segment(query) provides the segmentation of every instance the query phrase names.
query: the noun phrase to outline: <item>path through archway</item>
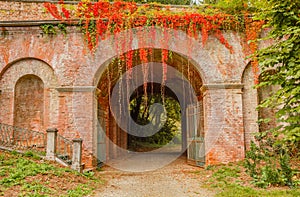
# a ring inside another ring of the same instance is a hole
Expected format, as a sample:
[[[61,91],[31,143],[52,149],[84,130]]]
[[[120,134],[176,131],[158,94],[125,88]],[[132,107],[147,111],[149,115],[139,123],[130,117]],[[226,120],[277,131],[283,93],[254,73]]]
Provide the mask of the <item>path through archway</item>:
[[[99,123],[97,139],[97,157],[100,162],[115,162],[115,160],[124,160],[129,164],[128,155],[133,154],[137,155],[137,152],[142,152],[141,160],[146,159],[148,164],[157,162],[159,165],[151,164],[150,168],[145,168],[145,162],[141,163],[142,169],[137,166],[129,168],[132,170],[154,169],[165,162],[160,161],[161,157],[168,160],[168,157],[175,158],[185,153],[188,148],[187,129],[190,128],[203,131],[202,108],[199,114],[194,117],[193,127],[187,127],[187,120],[186,109],[188,106],[199,105],[202,101],[202,96],[200,90],[202,84],[202,80],[196,66],[185,56],[169,51],[169,55],[173,57],[166,62],[168,66],[166,81],[163,80],[163,67],[160,49],[152,49],[153,52],[150,58],[151,62],[144,63],[140,58],[138,50],[133,52],[134,56],[133,58],[132,68],[128,69],[126,62],[119,58],[114,58],[109,64],[102,74],[98,84],[98,117]],[[173,103],[172,109],[175,114],[180,116],[173,124],[179,121],[179,126],[170,125],[168,128],[159,126],[160,123],[152,124],[158,119],[162,122],[164,118],[160,107],[167,103]],[[133,149],[133,143],[150,141],[151,140],[155,141],[151,145],[157,145],[156,149],[139,151]],[[170,132],[171,128],[180,129],[180,148],[175,151],[163,151],[166,146],[170,147],[178,137],[175,132]],[[158,136],[162,138],[163,134],[170,135],[168,139],[163,142],[152,140]],[[187,155],[197,155],[196,145],[191,150],[196,153]],[[143,119],[132,116],[145,116],[149,119]],[[155,109],[161,112],[151,113]],[[154,158],[159,155],[158,161]],[[176,110],[176,102],[179,107]],[[145,124],[140,122],[146,120]],[[196,134],[201,132],[193,131]],[[155,157],[154,153],[159,153]],[[159,127],[158,131],[156,127]],[[194,138],[195,136],[189,136]]]
[[[148,89],[144,89],[144,85],[138,87],[130,97],[130,115],[133,120],[137,123],[143,125],[150,123],[159,127],[161,125],[157,125],[161,120],[165,118],[165,123],[163,127],[156,133],[150,136],[144,137],[137,136],[132,134],[128,134],[127,146],[128,150],[135,152],[142,152],[157,151],[161,153],[183,152],[183,138],[181,126],[181,113],[180,104],[178,99],[175,93],[169,88],[165,86],[164,94],[162,94],[162,85],[158,83],[149,83],[146,85]],[[164,105],[165,109],[162,108],[157,104]],[[164,110],[165,110],[166,117],[163,116]],[[148,91],[145,96],[145,90]]]

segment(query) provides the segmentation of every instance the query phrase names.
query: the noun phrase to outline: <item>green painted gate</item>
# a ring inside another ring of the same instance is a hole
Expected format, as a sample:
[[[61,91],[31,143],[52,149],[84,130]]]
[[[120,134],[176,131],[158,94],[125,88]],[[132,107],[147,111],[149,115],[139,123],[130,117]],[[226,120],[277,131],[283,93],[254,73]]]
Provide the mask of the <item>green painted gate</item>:
[[[203,123],[203,118],[202,114],[203,108],[201,101],[199,103],[191,105],[188,105],[187,110],[186,108],[187,138],[187,142],[188,146],[187,153],[187,158],[188,164],[189,164],[197,166],[204,166],[205,164],[205,146],[204,142]]]

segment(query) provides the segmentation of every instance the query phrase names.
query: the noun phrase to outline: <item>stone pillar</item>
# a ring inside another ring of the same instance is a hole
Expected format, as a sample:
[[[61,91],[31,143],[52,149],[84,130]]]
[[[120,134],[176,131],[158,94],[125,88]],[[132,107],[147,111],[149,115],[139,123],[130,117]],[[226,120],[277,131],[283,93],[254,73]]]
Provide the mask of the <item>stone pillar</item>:
[[[99,99],[101,91],[97,88],[96,87],[94,92],[93,107],[93,141],[92,139],[93,146],[92,150],[93,154],[93,158],[92,165],[96,167],[99,159],[99,147],[98,149],[99,143],[99,134],[101,125],[100,124],[100,120],[98,116],[99,114],[99,110],[101,106],[100,107]]]
[[[203,96],[204,116],[205,149],[206,155],[206,165],[238,161],[244,159],[245,154],[244,145],[245,147],[243,122],[242,99],[242,84],[207,84],[202,87]]]
[[[72,169],[77,171],[80,172],[82,171],[82,167],[81,163],[82,159],[82,141],[84,141],[80,138],[75,138],[77,139],[73,139],[73,148],[72,163],[71,167]]]
[[[46,130],[47,132],[47,140],[46,155],[46,159],[49,160],[55,160],[56,151],[57,135],[58,130],[55,128],[50,128]]]
[[[62,115],[63,121],[60,118],[60,125],[67,128],[76,128],[72,131],[68,131],[68,136],[75,136],[78,134],[83,139],[84,147],[82,151],[82,161],[85,165],[85,168],[89,168],[93,167],[94,155],[93,156],[95,147],[94,138],[96,129],[95,126],[95,121],[97,121],[95,105],[95,86],[67,86],[55,88],[62,97],[62,103],[65,109],[64,115]]]

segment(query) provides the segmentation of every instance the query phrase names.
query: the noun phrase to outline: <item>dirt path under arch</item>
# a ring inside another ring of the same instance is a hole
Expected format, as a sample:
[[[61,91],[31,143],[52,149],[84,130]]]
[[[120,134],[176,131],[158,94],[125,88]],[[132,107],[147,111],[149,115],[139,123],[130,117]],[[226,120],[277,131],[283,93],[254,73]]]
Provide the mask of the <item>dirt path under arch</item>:
[[[214,196],[214,192],[201,187],[202,184],[201,175],[198,167],[189,166],[186,162],[186,158],[182,156],[168,165],[154,171],[142,172],[124,172],[107,166],[103,168],[102,177],[107,180],[107,185],[96,193],[95,197],[186,197],[184,196],[191,197],[206,197]],[[130,163],[139,162],[141,158],[132,156],[130,159]],[[159,159],[164,159],[166,155],[162,154],[160,155],[156,154],[155,157]],[[127,158],[126,164],[129,163]]]

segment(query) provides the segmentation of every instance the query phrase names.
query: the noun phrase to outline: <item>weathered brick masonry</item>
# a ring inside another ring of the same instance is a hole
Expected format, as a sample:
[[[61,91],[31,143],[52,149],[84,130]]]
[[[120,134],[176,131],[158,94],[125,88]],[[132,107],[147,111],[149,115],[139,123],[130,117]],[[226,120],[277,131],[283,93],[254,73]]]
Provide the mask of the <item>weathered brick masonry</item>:
[[[83,35],[73,26],[68,27],[67,35],[60,34],[54,35],[45,35],[37,24],[41,24],[42,20],[54,20],[45,13],[41,3],[31,3],[19,1],[4,1],[0,0],[0,19],[1,23],[0,50],[0,122],[38,129],[45,130],[49,127],[57,127],[60,133],[69,138],[82,137],[84,153],[83,160],[87,167],[92,166],[93,156],[97,152],[96,147],[97,103],[97,87],[102,73],[108,64],[117,54],[111,37],[101,41],[94,55],[91,54],[85,45]],[[257,102],[257,95],[256,90],[252,89],[253,77],[249,63],[245,60],[243,35],[236,32],[227,32],[223,34],[233,47],[235,53],[231,53],[213,37],[209,37],[207,44],[203,46],[201,42],[188,37],[185,33],[179,31],[178,36],[167,49],[182,55],[182,58],[191,57],[191,61],[200,74],[202,83],[204,128],[205,138],[205,147],[207,151],[206,164],[224,163],[244,159],[245,147],[248,147],[252,134],[258,130],[257,122],[257,113],[255,109]],[[163,48],[161,43],[162,33],[158,29],[155,41],[150,40],[146,41],[157,49]],[[133,45],[125,48],[123,52],[138,49],[138,34],[134,36]],[[123,32],[118,36],[122,37],[127,32]],[[26,96],[30,92],[35,95]],[[188,48],[192,49],[189,55]],[[138,32],[144,29],[137,29]]]

